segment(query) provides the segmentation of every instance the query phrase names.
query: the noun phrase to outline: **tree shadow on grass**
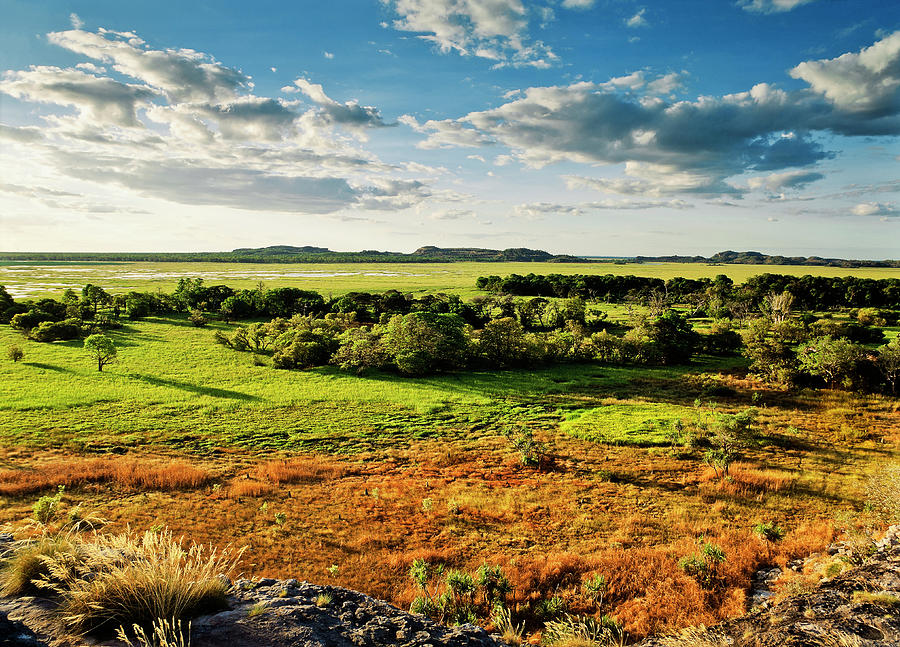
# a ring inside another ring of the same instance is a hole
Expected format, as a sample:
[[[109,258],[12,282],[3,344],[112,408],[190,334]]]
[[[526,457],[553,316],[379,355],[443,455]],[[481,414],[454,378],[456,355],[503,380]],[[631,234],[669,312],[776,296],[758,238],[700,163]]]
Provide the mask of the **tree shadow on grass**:
[[[74,373],[69,369],[58,366],[43,363],[35,362],[23,362],[23,365],[41,369],[46,370],[62,373]]]
[[[180,389],[198,395],[203,395],[218,398],[239,400],[249,402],[258,402],[263,400],[253,395],[231,390],[205,386],[151,376],[129,373],[127,377],[157,386]]]

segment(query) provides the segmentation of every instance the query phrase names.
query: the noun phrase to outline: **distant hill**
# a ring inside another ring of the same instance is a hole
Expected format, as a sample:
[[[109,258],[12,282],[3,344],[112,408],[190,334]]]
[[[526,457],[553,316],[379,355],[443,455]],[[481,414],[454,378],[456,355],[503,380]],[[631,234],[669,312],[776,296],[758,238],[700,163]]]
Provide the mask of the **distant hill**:
[[[786,265],[858,268],[867,267],[900,268],[900,260],[853,260],[833,258],[825,258],[817,256],[802,257],[798,256],[790,257],[779,255],[769,255],[754,251],[739,252],[728,250],[717,253],[710,257],[698,256],[636,256],[633,261],[638,263],[649,262],[707,263],[716,264]]]
[[[232,250],[232,254],[248,254],[271,255],[298,254],[312,254],[333,253],[330,249],[322,247],[306,246],[299,247],[286,245],[277,245],[260,248],[239,248]]]
[[[421,247],[411,254],[387,251],[367,250],[356,252],[338,252],[325,247],[307,246],[274,245],[260,248],[238,248],[228,252],[212,252],[80,253],[44,253],[38,252],[16,253],[0,253],[0,260],[15,261],[43,261],[47,262],[70,261],[111,262],[232,262],[255,263],[350,263],[361,262],[443,263],[467,261],[496,262],[508,261],[531,262],[592,262],[591,260],[569,255],[553,255],[545,251],[522,248],[514,248],[502,250],[471,248],[441,248],[434,246]]]
[[[586,262],[585,258],[568,255],[554,255],[542,250],[536,250],[525,248],[510,248],[502,250],[479,248],[443,248],[432,246],[423,246],[414,251],[412,255],[455,261],[508,262]]]

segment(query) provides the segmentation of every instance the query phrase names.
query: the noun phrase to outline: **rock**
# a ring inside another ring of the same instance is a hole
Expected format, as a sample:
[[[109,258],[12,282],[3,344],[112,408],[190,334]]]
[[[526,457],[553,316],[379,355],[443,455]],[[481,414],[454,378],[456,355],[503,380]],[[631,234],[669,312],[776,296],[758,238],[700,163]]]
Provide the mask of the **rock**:
[[[47,647],[47,643],[39,639],[37,635],[20,622],[9,620],[5,613],[0,612],[0,647]]]

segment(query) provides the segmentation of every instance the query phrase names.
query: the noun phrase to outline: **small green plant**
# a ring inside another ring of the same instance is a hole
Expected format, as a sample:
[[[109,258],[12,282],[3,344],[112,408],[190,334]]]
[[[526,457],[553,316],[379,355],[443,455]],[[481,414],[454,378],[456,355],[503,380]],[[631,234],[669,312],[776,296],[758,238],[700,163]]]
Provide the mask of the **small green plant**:
[[[203,327],[207,325],[208,321],[207,317],[198,309],[194,309],[190,311],[188,319],[193,326],[198,327]]]
[[[424,498],[421,503],[422,510],[427,513],[432,509],[433,505],[433,500],[430,498]]]
[[[25,354],[22,348],[18,344],[13,344],[8,347],[7,352],[7,358],[15,363],[16,363],[24,359]]]
[[[554,596],[540,600],[534,607],[534,612],[537,617],[542,620],[550,620],[556,617],[565,611],[567,605],[564,599],[558,596]]]
[[[285,524],[287,517],[286,513],[282,512],[276,512],[274,515],[274,520],[277,525],[282,526]]]
[[[322,593],[317,595],[315,599],[315,605],[320,608],[325,608],[332,604],[334,599],[332,594],[328,593]]]
[[[247,611],[247,617],[251,618],[259,616],[266,612],[268,606],[263,602],[259,602],[250,606]]]
[[[716,565],[726,562],[726,556],[722,548],[715,544],[701,540],[699,552],[685,557],[678,561],[678,565],[686,574],[694,578],[704,584],[710,584],[714,577]]]
[[[56,518],[65,488],[65,485],[59,485],[57,492],[53,495],[47,495],[40,497],[33,507],[33,517],[35,521],[41,525],[45,526]]]
[[[762,522],[755,525],[753,529],[754,533],[755,533],[764,539],[771,542],[776,542],[780,541],[784,538],[786,533],[784,529],[777,525],[771,522]]]
[[[337,576],[339,572],[339,567],[337,564],[333,564],[326,569],[329,576],[333,578]]]
[[[512,585],[500,566],[492,566],[484,564],[477,569],[475,576],[475,581],[478,587],[481,589],[484,601],[487,606],[492,607],[505,604],[506,598],[512,589]]]
[[[879,592],[854,591],[851,599],[854,604],[871,604],[883,607],[893,611],[900,610],[900,596],[894,593],[885,591]]]
[[[544,446],[534,439],[533,432],[530,428],[526,427],[511,435],[511,441],[515,450],[519,452],[521,464],[525,466],[540,466],[545,452]]]
[[[584,581],[583,586],[585,590],[593,600],[598,609],[602,607],[603,599],[608,587],[608,582],[605,576],[601,574],[596,574]]]

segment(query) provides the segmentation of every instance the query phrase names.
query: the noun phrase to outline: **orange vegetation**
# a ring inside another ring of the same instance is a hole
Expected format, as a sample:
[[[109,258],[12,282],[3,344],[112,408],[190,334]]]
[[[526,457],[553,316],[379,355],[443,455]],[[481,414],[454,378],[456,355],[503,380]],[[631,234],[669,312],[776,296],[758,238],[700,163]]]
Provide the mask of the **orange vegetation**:
[[[113,457],[93,459],[78,459],[51,463],[36,468],[0,471],[0,496],[18,496],[37,492],[62,485],[68,487],[92,483],[113,483],[135,488],[158,490],[176,490],[197,488],[207,483],[210,478],[208,473],[182,461],[176,461],[166,464],[151,463],[128,458]]]

